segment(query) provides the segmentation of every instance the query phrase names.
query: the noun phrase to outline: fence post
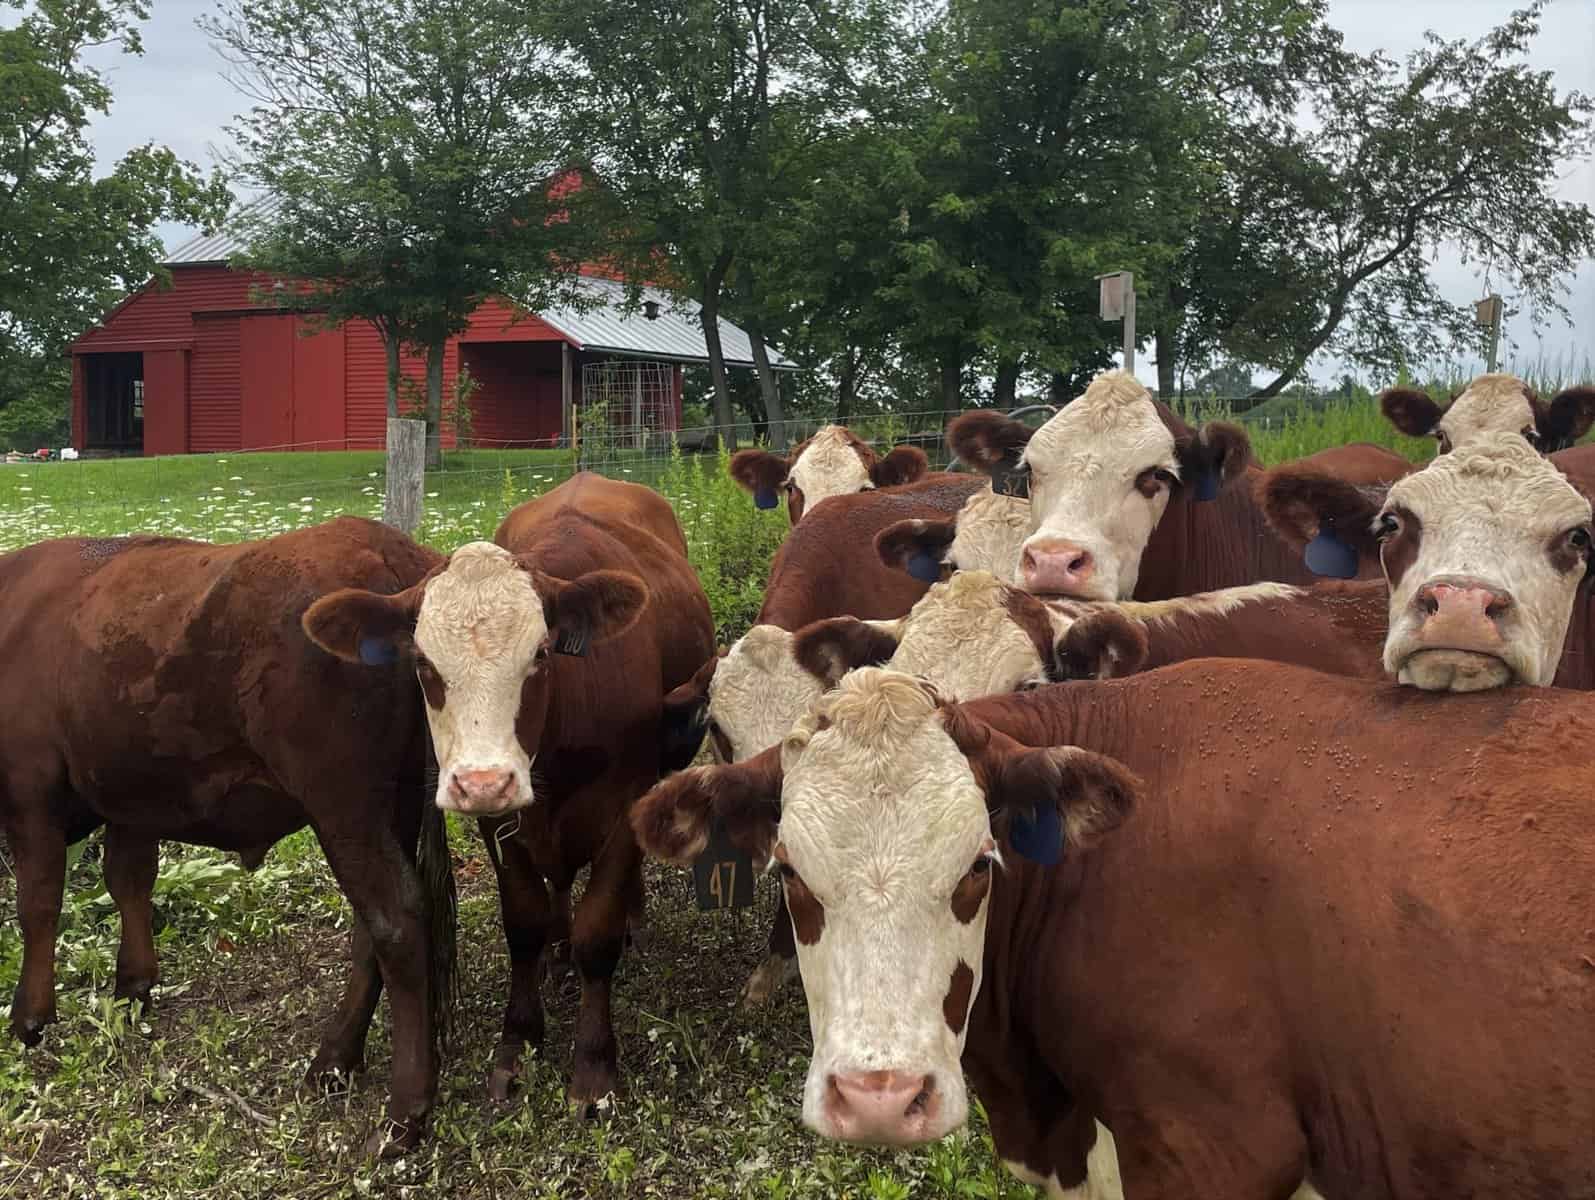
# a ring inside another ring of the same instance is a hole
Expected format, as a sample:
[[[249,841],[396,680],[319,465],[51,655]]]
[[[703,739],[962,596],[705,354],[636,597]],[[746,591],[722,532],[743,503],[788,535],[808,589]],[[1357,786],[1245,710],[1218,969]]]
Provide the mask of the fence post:
[[[424,483],[426,424],[423,420],[389,418],[387,422],[386,443],[386,484],[384,502],[383,521],[410,535],[414,534],[420,521]]]

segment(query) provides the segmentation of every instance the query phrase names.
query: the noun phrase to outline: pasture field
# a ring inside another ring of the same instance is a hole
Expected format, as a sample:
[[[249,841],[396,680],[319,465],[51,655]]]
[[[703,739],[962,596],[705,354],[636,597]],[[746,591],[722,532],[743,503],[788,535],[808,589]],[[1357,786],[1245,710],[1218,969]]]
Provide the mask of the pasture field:
[[[296,1089],[346,974],[349,911],[308,831],[284,840],[253,875],[221,852],[166,846],[155,898],[163,979],[149,1013],[111,1003],[118,922],[99,875],[97,837],[74,849],[58,954],[59,1021],[35,1051],[0,1035],[0,1200],[409,1197],[854,1197],[864,1199],[1031,1196],[996,1161],[978,1114],[969,1133],[912,1154],[867,1153],[821,1144],[797,1122],[809,1038],[800,990],[794,983],[769,1010],[749,1014],[734,1007],[741,983],[761,957],[774,901],[773,881],[760,881],[758,906],[741,914],[698,915],[686,873],[650,866],[648,943],[627,952],[616,978],[615,1025],[628,1092],[590,1123],[573,1119],[562,1100],[576,1000],[574,980],[550,978],[545,1053],[529,1060],[527,1088],[504,1107],[485,1099],[486,1065],[499,1028],[508,975],[491,868],[476,830],[450,820],[460,890],[462,1005],[456,1042],[446,1057],[431,1139],[404,1161],[378,1165],[362,1160],[359,1147],[382,1113],[389,1062],[386,1004],[374,1022],[366,1072],[343,1096],[303,1098]],[[347,512],[378,516],[383,492],[380,453],[216,455],[164,460],[33,464],[0,468],[0,550],[63,534],[111,535],[141,530],[227,541],[267,535]],[[758,607],[769,559],[787,528],[784,512],[758,513],[715,458],[681,458],[617,468],[657,485],[679,513],[724,640],[739,635]],[[509,508],[569,474],[564,453],[468,451],[428,478],[423,539],[443,548],[487,536]],[[1431,447],[1392,434],[1377,413],[1346,408],[1252,431],[1261,458],[1273,462],[1351,440],[1377,440],[1421,459]],[[14,881],[0,856],[0,1000],[8,1001],[21,963]]]

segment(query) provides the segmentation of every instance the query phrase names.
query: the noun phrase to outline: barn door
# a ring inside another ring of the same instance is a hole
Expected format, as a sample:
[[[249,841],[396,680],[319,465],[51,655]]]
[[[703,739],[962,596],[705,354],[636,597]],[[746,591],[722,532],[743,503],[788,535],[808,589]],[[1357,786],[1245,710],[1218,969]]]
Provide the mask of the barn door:
[[[240,351],[241,429],[243,450],[287,447],[293,443],[295,317],[291,315],[249,315],[241,321]]]

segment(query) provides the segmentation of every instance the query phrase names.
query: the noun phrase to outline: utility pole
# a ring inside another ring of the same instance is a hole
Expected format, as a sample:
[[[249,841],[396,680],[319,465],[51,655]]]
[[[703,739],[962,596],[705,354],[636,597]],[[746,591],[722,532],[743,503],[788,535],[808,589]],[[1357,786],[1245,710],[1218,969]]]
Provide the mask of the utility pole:
[[[1500,335],[1504,306],[1502,296],[1493,293],[1476,302],[1475,309],[1476,325],[1489,331],[1488,348],[1486,359],[1486,368],[1488,373],[1495,373],[1498,368],[1498,356]]]
[[[1105,321],[1123,320],[1123,349],[1124,369],[1133,374],[1135,351],[1135,296],[1132,271],[1122,271],[1097,276],[1100,286],[1100,318]]]

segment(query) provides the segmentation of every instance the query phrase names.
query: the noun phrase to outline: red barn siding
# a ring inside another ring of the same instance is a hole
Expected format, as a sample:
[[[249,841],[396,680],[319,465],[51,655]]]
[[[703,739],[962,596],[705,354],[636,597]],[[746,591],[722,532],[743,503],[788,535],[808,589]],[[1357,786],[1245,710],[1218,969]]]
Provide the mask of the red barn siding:
[[[196,316],[194,320],[194,350],[190,381],[190,410],[189,449],[195,452],[231,451],[241,449],[240,316]]]
[[[373,326],[365,322],[351,322],[345,326],[343,407],[346,439],[349,448],[383,448],[386,437],[386,355],[382,339]],[[408,412],[414,397],[423,397],[425,386],[425,358],[407,352],[401,355],[401,373],[413,386],[402,387],[400,397],[401,414]],[[445,407],[451,398],[457,369],[459,348],[457,340],[451,340],[445,351],[444,376]],[[453,429],[445,428],[443,441],[445,446],[453,446]]]
[[[479,446],[554,444],[561,431],[561,385],[559,343],[471,342],[461,347],[463,358],[478,386],[472,400],[472,438]]]
[[[490,298],[482,303],[470,316],[468,329],[459,337],[462,342],[493,342],[564,341],[564,335],[537,316],[522,312],[499,298]]]
[[[186,348],[143,353],[143,451],[151,455],[187,453],[189,446],[189,371],[190,353]]]
[[[296,337],[293,361],[294,408],[293,413],[293,442],[302,449],[343,449],[345,437],[344,379],[345,335],[343,328]],[[308,332],[309,323],[300,320],[300,333]]]
[[[240,320],[240,426],[241,448],[248,450],[285,448],[293,444],[293,369],[296,318],[292,314],[250,315]]]

